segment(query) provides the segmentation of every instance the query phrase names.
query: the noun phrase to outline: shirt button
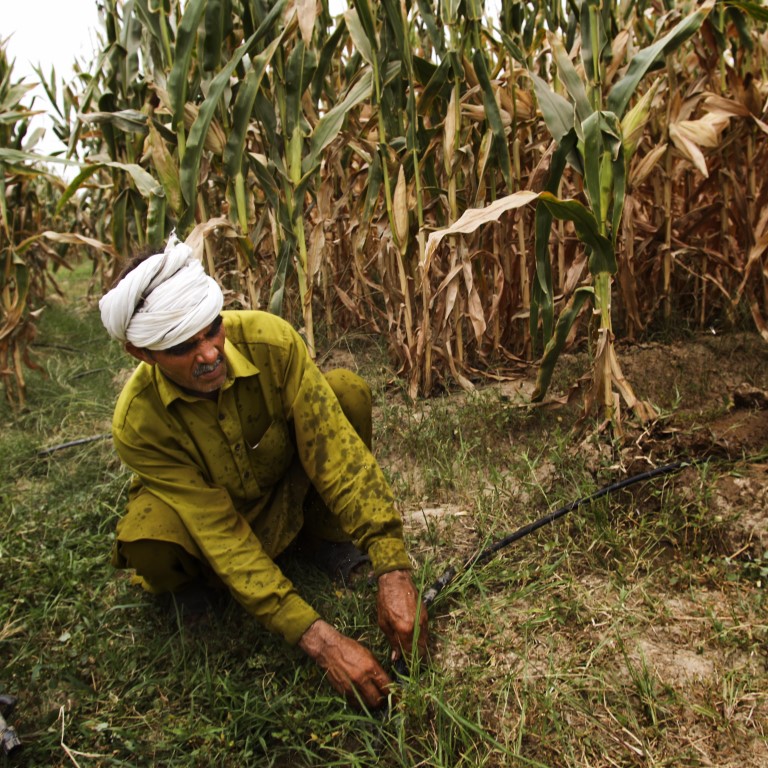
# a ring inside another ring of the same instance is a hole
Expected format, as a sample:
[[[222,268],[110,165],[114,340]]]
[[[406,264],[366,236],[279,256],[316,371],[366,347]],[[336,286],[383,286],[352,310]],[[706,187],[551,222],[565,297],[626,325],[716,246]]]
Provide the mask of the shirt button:
[[[251,474],[250,471],[246,471],[244,474],[245,479],[249,479]]]
[[[238,452],[240,451],[241,447],[241,445],[240,444],[236,444],[234,447],[235,451]]]
[[[220,412],[218,416],[219,420],[224,420],[225,418],[225,414]]]

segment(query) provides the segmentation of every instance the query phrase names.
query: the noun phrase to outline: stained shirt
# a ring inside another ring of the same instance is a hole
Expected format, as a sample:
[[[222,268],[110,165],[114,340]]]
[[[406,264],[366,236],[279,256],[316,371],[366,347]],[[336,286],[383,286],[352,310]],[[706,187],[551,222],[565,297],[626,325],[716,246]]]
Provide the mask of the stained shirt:
[[[163,375],[158,367],[141,363],[119,396],[113,419],[113,436],[120,459],[135,473],[139,484],[175,511],[203,556],[238,601],[261,623],[293,644],[319,616],[299,595],[273,560],[295,537],[303,523],[302,502],[310,481],[355,544],[370,555],[375,575],[410,566],[403,542],[402,521],[395,508],[391,490],[373,456],[347,420],[331,388],[310,357],[302,338],[284,321],[268,313],[252,311],[223,311],[227,376],[215,402],[188,394]]]

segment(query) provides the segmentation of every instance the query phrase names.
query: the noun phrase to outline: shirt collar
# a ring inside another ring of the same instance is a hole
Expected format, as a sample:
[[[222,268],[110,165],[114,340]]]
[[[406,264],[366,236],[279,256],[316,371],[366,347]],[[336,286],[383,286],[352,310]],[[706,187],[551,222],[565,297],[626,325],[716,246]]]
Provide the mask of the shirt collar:
[[[224,353],[227,363],[227,376],[225,382],[222,386],[222,390],[227,390],[232,386],[237,378],[259,375],[259,369],[238,351],[236,347],[225,338]],[[186,392],[164,375],[156,364],[152,369],[157,389],[164,407],[168,408],[175,399],[182,399],[188,402],[193,402],[200,399]]]

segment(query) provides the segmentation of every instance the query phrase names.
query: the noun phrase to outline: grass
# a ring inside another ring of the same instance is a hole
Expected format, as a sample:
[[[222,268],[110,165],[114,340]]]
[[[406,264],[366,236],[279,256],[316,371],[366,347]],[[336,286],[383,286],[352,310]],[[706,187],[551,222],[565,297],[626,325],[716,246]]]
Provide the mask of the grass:
[[[86,271],[80,270],[66,280],[68,301],[52,304],[44,314],[38,350],[48,375],[31,374],[28,409],[19,414],[2,405],[0,582],[4,598],[0,603],[0,690],[20,697],[13,720],[26,746],[13,765],[38,766],[501,766],[763,766],[767,760],[765,557],[734,558],[732,523],[739,510],[714,512],[723,468],[700,468],[609,497],[531,535],[483,566],[468,569],[440,594],[431,609],[433,658],[401,683],[388,715],[353,712],[331,691],[316,668],[231,605],[205,633],[186,634],[161,603],[142,594],[107,562],[129,477],[114,458],[109,439],[38,455],[39,449],[108,431],[112,404],[130,362],[103,332],[93,302],[85,297]],[[600,452],[572,439],[573,413],[516,409],[495,390],[410,403],[378,379],[376,450],[406,514],[409,544],[424,586],[485,544],[616,477],[615,451]],[[386,658],[386,646],[374,623],[375,590],[368,584],[342,591],[297,562],[290,575],[323,615]],[[382,371],[380,357],[363,363]]]

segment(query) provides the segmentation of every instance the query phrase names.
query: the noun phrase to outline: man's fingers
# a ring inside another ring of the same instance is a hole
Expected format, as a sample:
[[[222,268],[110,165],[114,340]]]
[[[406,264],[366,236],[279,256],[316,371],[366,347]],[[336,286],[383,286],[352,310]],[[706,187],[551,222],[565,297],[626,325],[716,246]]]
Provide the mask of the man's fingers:
[[[319,666],[327,672],[328,682],[339,692],[346,696],[347,700],[354,705],[359,705],[361,701],[371,708],[381,706],[387,695],[392,681],[370,651],[356,641],[343,635],[330,625],[318,619],[305,633],[299,641],[299,647],[314,659]]]
[[[356,706],[360,704],[361,699],[366,706],[371,709],[376,709],[382,706],[385,702],[388,695],[391,682],[388,676],[382,670],[358,683],[351,682],[350,688],[346,691],[347,699],[349,703]]]
[[[385,704],[389,691],[389,684],[378,680],[372,682],[372,696],[370,700],[369,707],[376,709]]]
[[[428,620],[426,605],[418,600],[418,594],[409,571],[393,571],[379,576],[379,590],[377,598],[379,624],[386,636],[393,650],[393,662],[401,656],[409,657],[415,650],[420,659],[427,656]],[[414,650],[414,635],[419,639]]]

